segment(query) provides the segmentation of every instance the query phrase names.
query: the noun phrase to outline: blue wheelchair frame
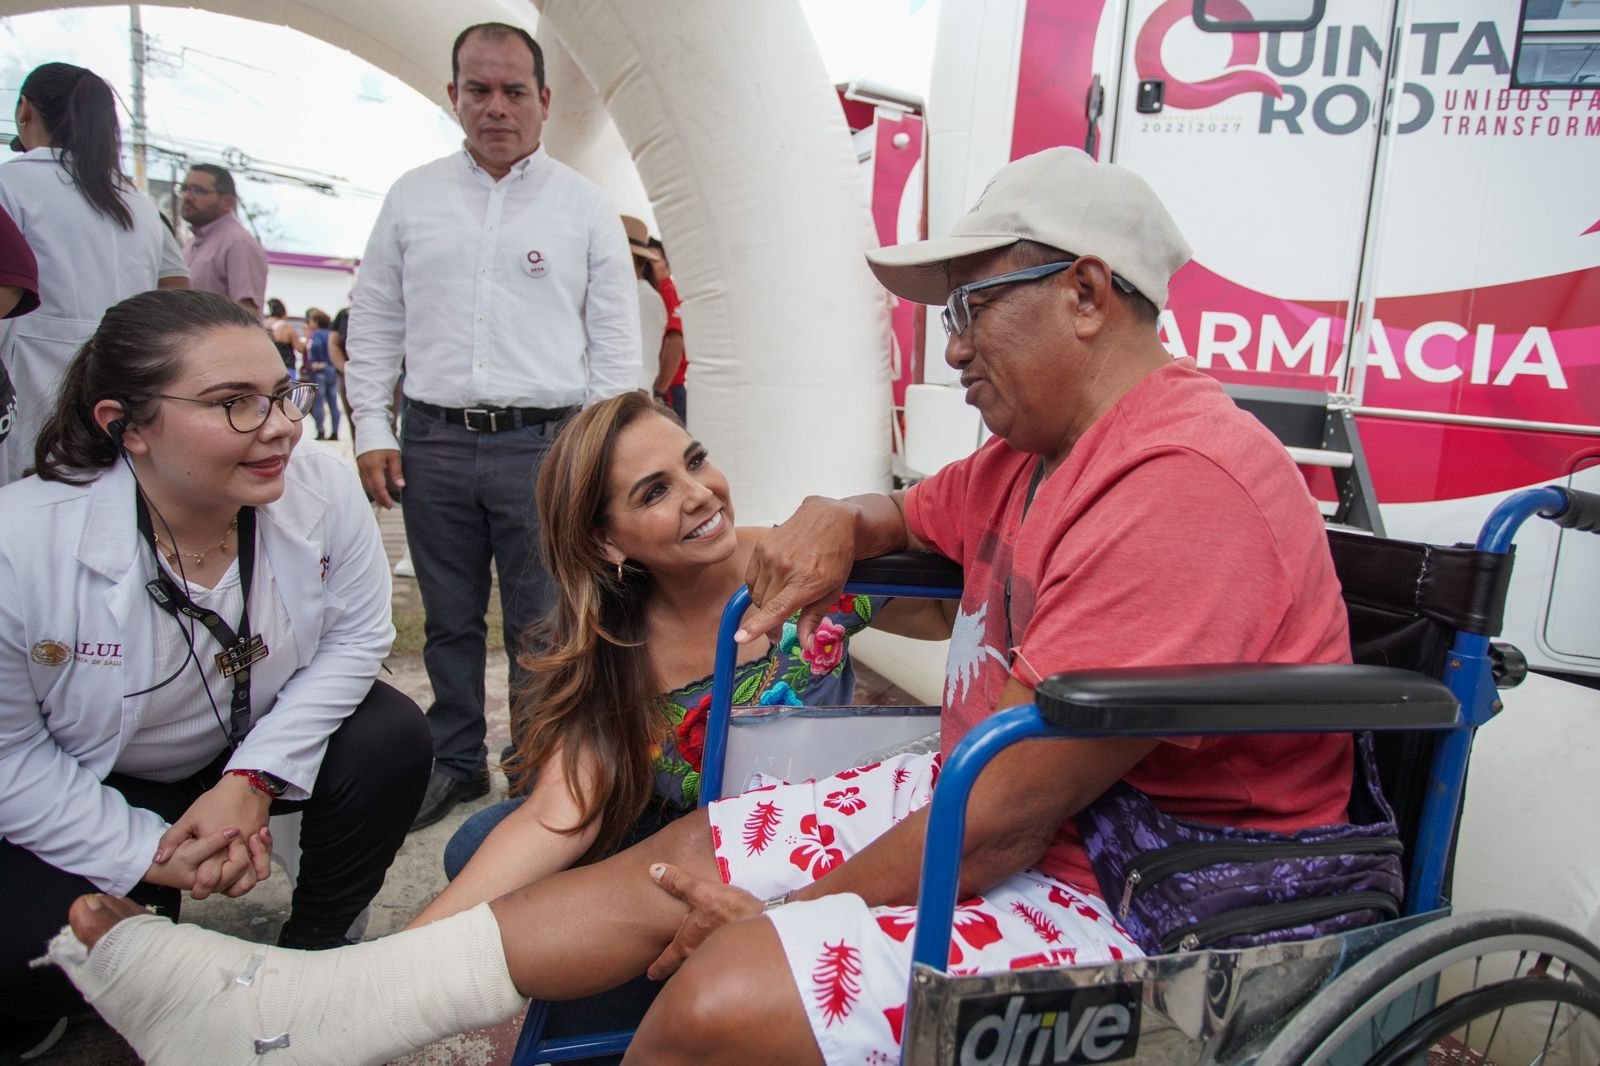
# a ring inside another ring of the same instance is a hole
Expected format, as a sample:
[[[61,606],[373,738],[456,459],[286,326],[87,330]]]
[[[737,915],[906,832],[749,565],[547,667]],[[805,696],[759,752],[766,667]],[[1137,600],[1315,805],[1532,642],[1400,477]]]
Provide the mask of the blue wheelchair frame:
[[[1341,713],[1328,721],[1297,713],[1294,722],[1264,727],[1261,722],[1229,723],[1226,709],[1198,728],[1179,715],[1152,715],[1133,728],[1106,721],[1093,724],[1093,715],[1058,713],[1051,722],[1036,703],[1000,712],[973,729],[950,754],[932,801],[922,869],[913,963],[942,970],[948,963],[949,935],[957,894],[966,805],[979,774],[998,752],[1018,741],[1050,737],[1157,736],[1279,732],[1283,733],[1412,730],[1446,730],[1431,759],[1428,790],[1409,870],[1404,914],[1408,916],[1436,910],[1444,904],[1444,882],[1464,786],[1473,733],[1495,714],[1498,702],[1488,635],[1458,631],[1450,650],[1444,682],[1461,711],[1448,721],[1384,720],[1384,716],[1356,721]],[[1557,520],[1578,510],[1581,497],[1562,488],[1550,486],[1516,492],[1495,507],[1481,529],[1475,548],[1486,553],[1506,555],[1521,524],[1536,515]]]
[[[969,731],[944,764],[931,806],[922,864],[912,969],[945,970],[957,897],[967,802],[980,773],[1002,749],[1026,739],[1416,730],[1443,732],[1430,761],[1429,782],[1408,876],[1404,920],[1444,907],[1444,883],[1461,802],[1473,733],[1499,709],[1489,635],[1457,630],[1446,661],[1446,674],[1438,698],[1417,689],[1417,673],[1380,667],[1274,667],[1287,682],[1298,671],[1338,671],[1365,677],[1370,698],[1359,705],[1296,707],[1292,724],[1282,718],[1282,708],[1212,706],[1203,709],[1149,702],[1134,717],[1083,698],[1073,681],[1130,676],[1138,671],[1098,671],[1047,679],[1038,689],[1039,703],[1002,710]],[[1600,532],[1600,497],[1549,486],[1515,493],[1495,507],[1483,526],[1475,546],[1481,552],[1504,555],[1522,523],[1536,514],[1573,528]],[[720,624],[702,773],[701,806],[720,798],[726,762],[736,658],[734,636],[751,601],[743,587],[729,600]],[[513,1063],[559,1062],[624,1052],[633,1033],[617,1031],[564,1041],[539,1041],[548,1004],[534,1003],[517,1046]],[[846,591],[885,597],[960,598],[960,589],[865,581],[847,583]]]
[[[748,590],[741,585],[724,609],[719,626],[712,695],[702,766],[700,807],[721,798],[731,717],[736,655],[734,636],[751,601]],[[531,1003],[513,1055],[513,1066],[565,1062],[623,1054],[633,1035],[633,1030],[617,1030],[570,1038],[546,1040],[542,1036],[552,1004],[536,1000]],[[926,585],[905,585],[876,581],[848,582],[846,591],[878,597],[960,598],[960,588],[954,586],[932,590]],[[951,574],[960,570],[950,563]]]

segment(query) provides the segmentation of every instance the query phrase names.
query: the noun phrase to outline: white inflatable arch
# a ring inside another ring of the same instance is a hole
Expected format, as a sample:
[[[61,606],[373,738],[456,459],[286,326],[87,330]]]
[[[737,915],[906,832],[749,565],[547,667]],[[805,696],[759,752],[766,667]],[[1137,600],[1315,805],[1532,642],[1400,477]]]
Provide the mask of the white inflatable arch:
[[[885,297],[866,269],[861,253],[876,243],[847,127],[807,23],[794,0],[673,0],[461,0],[444,6],[420,0],[183,0],[164,3],[287,26],[346,49],[444,105],[451,42],[463,26],[488,20],[520,24],[535,32],[545,50],[553,101],[544,139],[550,151],[606,187],[623,211],[653,218],[671,254],[690,346],[690,423],[731,480],[741,522],[764,523],[785,518],[805,493],[841,495],[886,488],[889,468],[888,328]],[[0,16],[90,4],[77,0],[0,0]]]

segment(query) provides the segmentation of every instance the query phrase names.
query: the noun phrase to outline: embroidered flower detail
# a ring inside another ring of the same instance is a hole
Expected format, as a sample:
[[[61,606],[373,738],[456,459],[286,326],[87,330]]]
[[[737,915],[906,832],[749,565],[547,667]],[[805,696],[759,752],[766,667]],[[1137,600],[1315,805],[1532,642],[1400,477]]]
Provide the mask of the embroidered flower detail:
[[[778,646],[780,652],[787,653],[792,652],[798,645],[798,629],[796,623],[792,621],[788,621],[783,624],[781,637]]]
[[[867,806],[865,799],[861,797],[859,788],[851,786],[839,791],[830,793],[824,801],[824,806],[837,810],[843,815],[849,816],[863,809]]]
[[[697,771],[701,770],[707,721],[712,698],[707,692],[695,706],[686,710],[682,720],[675,728],[674,733],[679,754],[688,765]]]
[[[747,849],[747,856],[753,856],[764,851],[774,838],[782,813],[782,809],[770,800],[756,804],[744,823],[743,832],[743,841]]]
[[[779,680],[760,695],[758,703],[765,706],[804,706],[803,702],[786,681]]]
[[[854,613],[856,609],[856,605],[857,599],[855,594],[847,592],[830,608],[828,613]]]
[[[836,945],[825,944],[812,975],[815,999],[828,1027],[846,1017],[852,1011],[861,990],[859,979],[862,973],[859,950],[842,941]]]
[[[808,839],[791,850],[790,862],[798,868],[809,872],[813,879],[820,878],[845,862],[842,850],[833,846],[835,839],[835,829],[830,825],[818,822],[815,815],[806,813],[801,822],[801,834]]]
[[[811,647],[801,653],[802,660],[809,664],[812,674],[818,676],[831,672],[840,665],[844,657],[846,642],[846,632],[843,626],[829,619],[824,619],[819,623],[812,640]]]

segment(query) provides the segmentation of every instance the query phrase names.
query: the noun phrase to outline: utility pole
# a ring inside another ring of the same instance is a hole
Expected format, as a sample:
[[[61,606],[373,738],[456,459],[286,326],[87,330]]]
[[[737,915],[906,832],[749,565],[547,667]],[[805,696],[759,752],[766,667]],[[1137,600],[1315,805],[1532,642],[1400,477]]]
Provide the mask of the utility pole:
[[[130,36],[132,72],[132,121],[134,177],[136,187],[141,194],[147,191],[146,160],[147,130],[145,112],[145,81],[146,49],[139,4],[131,4],[129,8],[130,16],[129,28]]]

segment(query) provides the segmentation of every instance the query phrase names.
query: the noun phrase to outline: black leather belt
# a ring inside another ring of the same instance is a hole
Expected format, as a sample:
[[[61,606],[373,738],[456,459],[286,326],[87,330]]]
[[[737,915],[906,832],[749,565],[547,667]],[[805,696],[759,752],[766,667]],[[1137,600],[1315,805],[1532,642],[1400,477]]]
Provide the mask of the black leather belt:
[[[577,406],[554,408],[511,408],[483,407],[462,409],[446,408],[410,399],[407,404],[421,413],[478,432],[492,433],[563,420],[579,410]]]

